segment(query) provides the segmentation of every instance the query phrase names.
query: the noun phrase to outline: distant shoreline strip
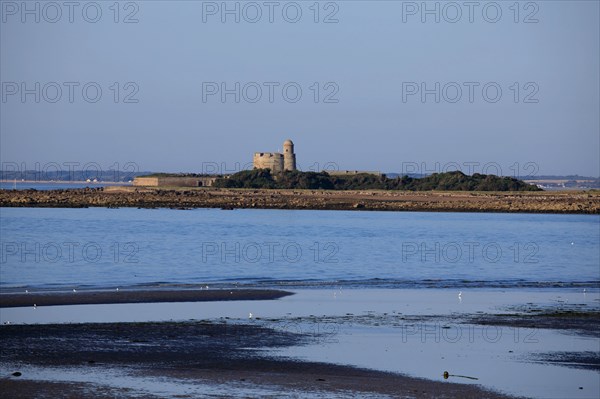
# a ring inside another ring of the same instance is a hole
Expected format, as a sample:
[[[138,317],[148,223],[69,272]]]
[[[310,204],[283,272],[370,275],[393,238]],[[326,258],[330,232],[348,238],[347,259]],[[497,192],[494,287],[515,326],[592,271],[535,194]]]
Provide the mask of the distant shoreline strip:
[[[384,211],[457,212],[549,213],[566,214],[600,214],[600,192],[491,192],[447,191],[337,190],[229,189],[197,188],[179,189],[115,186],[93,188],[49,190],[0,190],[0,207],[29,207],[72,208],[101,207],[110,208],[128,207],[147,208],[170,208],[184,210],[200,208],[220,208],[224,210],[243,209],[270,209]]]

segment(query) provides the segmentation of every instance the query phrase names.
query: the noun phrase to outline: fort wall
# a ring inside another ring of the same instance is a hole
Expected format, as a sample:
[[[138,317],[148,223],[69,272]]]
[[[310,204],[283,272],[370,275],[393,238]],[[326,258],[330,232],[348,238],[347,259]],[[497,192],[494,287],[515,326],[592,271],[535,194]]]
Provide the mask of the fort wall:
[[[254,153],[253,162],[253,169],[269,169],[274,173],[278,173],[284,171],[296,171],[296,157],[294,151],[294,145],[292,141],[288,139],[283,144],[283,153],[273,152],[258,152]]]
[[[175,176],[171,177],[135,177],[133,183],[134,186],[144,186],[159,187],[163,186],[184,187],[208,187],[212,186],[218,177],[207,176],[199,177],[186,177],[182,176],[180,177]]]
[[[284,170],[284,158],[283,154],[279,153],[254,153],[253,164],[254,169],[270,169],[274,173],[280,172]]]

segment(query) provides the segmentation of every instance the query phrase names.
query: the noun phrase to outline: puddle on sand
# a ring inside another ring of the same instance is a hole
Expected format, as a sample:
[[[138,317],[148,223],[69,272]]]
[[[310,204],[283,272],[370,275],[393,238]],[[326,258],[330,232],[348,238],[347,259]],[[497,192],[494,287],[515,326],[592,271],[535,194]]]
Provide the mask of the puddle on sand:
[[[597,370],[577,369],[551,364],[531,361],[532,354],[568,349],[573,352],[598,351],[599,339],[576,337],[553,330],[512,329],[507,327],[456,325],[449,329],[443,329],[444,323],[401,327],[348,325],[338,328],[335,335],[327,335],[326,339],[315,340],[313,345],[285,348],[274,351],[280,356],[350,365],[400,373],[444,382],[443,372],[447,370],[450,374],[478,378],[474,380],[451,376],[448,381],[457,383],[476,384],[505,393],[543,398],[600,398],[600,374]],[[311,329],[309,323],[304,326],[295,329]]]

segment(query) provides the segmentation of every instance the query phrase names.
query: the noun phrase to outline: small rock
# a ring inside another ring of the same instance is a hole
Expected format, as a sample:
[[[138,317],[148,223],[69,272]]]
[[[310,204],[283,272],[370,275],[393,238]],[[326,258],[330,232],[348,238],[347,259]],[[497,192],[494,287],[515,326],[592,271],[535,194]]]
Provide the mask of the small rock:
[[[22,375],[22,373],[18,371],[14,372],[11,374],[16,377],[18,377]]]

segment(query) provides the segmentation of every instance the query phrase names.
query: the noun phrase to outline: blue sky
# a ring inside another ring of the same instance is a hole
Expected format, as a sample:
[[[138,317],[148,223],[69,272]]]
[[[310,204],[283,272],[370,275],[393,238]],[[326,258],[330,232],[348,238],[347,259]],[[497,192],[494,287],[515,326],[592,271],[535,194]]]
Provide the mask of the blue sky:
[[[151,1],[121,2],[117,15],[113,1],[80,2],[72,9],[58,3],[27,1],[32,13],[24,12],[21,2],[1,1],[0,70],[2,85],[0,154],[3,164],[16,163],[32,169],[48,163],[85,165],[92,162],[106,169],[132,162],[141,170],[168,171],[233,171],[251,162],[253,151],[277,151],[286,137],[295,141],[298,164],[303,170],[329,168],[379,170],[386,172],[430,172],[459,167],[464,171],[528,175],[571,174],[600,176],[599,1],[572,1],[500,2],[476,2],[471,10],[461,2],[426,2],[429,13],[423,13],[422,2],[376,1],[296,2],[227,2],[227,7],[240,13],[223,13],[222,2],[182,1]]]

